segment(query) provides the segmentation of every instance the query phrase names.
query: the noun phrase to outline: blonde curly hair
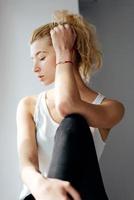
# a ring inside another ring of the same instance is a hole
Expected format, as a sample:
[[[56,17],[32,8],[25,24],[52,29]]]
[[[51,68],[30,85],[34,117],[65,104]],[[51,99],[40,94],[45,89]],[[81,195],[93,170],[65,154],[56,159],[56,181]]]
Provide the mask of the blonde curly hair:
[[[30,44],[31,44],[35,41],[44,37],[47,36],[50,38],[50,45],[52,45],[50,34],[50,30],[52,29],[59,24],[63,24],[67,23],[73,26],[76,33],[77,34],[77,38],[75,42],[75,46],[74,47],[76,51],[76,58],[79,71],[80,74],[82,78],[85,83],[89,82],[90,79],[93,72],[95,72],[102,67],[102,52],[100,48],[100,45],[97,39],[96,30],[95,26],[87,21],[83,16],[79,14],[75,14],[67,10],[56,10],[54,13],[53,17],[52,22],[41,26],[34,30],[30,38]]]

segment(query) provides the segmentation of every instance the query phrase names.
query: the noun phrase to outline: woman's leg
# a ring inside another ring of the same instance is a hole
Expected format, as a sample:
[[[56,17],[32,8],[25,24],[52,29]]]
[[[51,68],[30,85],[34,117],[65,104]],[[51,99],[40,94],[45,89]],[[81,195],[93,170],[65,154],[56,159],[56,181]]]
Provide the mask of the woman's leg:
[[[35,200],[35,199],[32,194],[30,194],[26,197],[25,198],[24,200]]]
[[[52,178],[57,178],[63,180],[69,181],[79,192],[83,200],[108,200],[108,198],[105,191],[103,182],[96,153],[91,131],[88,124],[86,120],[82,115],[73,113],[74,114],[67,115],[62,121],[56,131],[54,147],[51,161],[47,177]]]

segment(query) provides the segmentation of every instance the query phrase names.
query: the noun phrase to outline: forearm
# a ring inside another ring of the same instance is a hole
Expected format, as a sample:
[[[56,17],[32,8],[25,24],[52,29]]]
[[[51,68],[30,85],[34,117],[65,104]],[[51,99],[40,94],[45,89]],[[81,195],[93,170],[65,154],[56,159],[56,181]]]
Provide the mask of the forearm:
[[[80,98],[80,95],[77,86],[73,70],[74,65],[71,63],[66,63],[64,64],[60,64],[56,66],[55,81],[55,90],[56,94],[55,98],[56,102],[55,101],[56,105],[59,105],[61,103],[66,103],[70,105],[72,104],[72,100],[74,102]],[[61,61],[71,60],[72,62],[72,57],[70,52],[68,50],[61,53],[56,56],[56,63],[60,62]]]

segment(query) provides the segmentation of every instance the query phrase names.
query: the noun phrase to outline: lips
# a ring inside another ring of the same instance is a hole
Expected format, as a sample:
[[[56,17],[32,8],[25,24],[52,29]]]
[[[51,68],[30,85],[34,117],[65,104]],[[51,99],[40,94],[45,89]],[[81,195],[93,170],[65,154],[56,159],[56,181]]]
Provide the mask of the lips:
[[[40,78],[44,77],[44,75],[39,75],[38,78]]]

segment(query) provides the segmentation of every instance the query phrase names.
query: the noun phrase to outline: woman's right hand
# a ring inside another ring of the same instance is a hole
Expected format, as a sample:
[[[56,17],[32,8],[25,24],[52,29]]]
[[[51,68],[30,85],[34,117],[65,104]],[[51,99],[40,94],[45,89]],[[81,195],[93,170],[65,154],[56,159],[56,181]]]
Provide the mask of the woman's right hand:
[[[42,179],[40,183],[37,185],[36,189],[37,190],[33,192],[33,194],[36,200],[70,200],[68,193],[72,198],[74,200],[81,200],[81,198],[79,194],[70,183],[71,182],[60,180],[61,179],[52,178],[48,178],[46,179]]]

